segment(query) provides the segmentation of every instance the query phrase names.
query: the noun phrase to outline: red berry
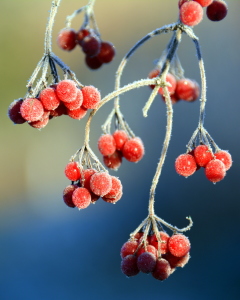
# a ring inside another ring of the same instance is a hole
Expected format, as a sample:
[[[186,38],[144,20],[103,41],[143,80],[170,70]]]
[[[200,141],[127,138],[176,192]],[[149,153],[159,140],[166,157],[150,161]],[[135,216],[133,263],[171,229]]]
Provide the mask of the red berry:
[[[22,98],[17,100],[13,101],[10,105],[8,109],[8,115],[11,121],[16,124],[22,124],[26,122],[26,121],[22,116],[20,112],[20,108],[23,102]]]
[[[23,118],[28,121],[31,122],[40,120],[42,118],[44,111],[42,103],[37,99],[35,98],[26,98],[21,105],[20,110],[20,112]]]
[[[94,169],[87,169],[83,171],[83,175],[81,176],[80,181],[81,185],[90,191],[90,180],[92,175],[98,172]]]
[[[179,0],[178,4],[179,8],[186,2],[190,1],[188,0]]]
[[[48,123],[49,121],[49,117],[44,117],[46,118],[42,118],[42,119],[37,121],[29,122],[29,125],[34,128],[41,129],[45,127]]]
[[[140,256],[142,253],[147,252],[151,253],[152,254],[156,257],[157,257],[157,250],[154,246],[150,245],[145,246],[147,247],[142,246],[137,252],[137,256]]]
[[[81,106],[80,108],[72,110],[68,109],[67,110],[67,115],[72,118],[75,119],[79,120],[83,118],[87,113],[87,109],[85,107]]]
[[[138,245],[138,242],[134,241],[126,241],[128,242],[124,243],[122,247],[120,252],[121,258],[123,258],[129,255],[134,254],[137,249]]]
[[[99,90],[92,86],[84,86],[86,87],[82,88],[83,98],[83,102],[82,106],[88,109],[93,109],[97,108],[98,105],[101,99],[101,96]]]
[[[118,170],[118,169],[120,166],[122,162],[122,156],[121,152],[117,151],[115,151],[112,155],[104,156],[103,157],[103,161],[106,167],[110,168],[108,169]]]
[[[77,43],[81,46],[82,44],[82,40],[91,33],[90,32],[90,31],[86,29],[80,29],[76,34],[76,39]]]
[[[185,235],[181,234],[176,234],[172,236],[171,236],[168,241],[168,247],[171,254],[177,257],[181,257],[187,254],[190,250],[190,244],[189,240]]]
[[[177,83],[176,90],[175,92],[178,98],[189,102],[194,101],[197,99],[198,99],[200,92],[199,86],[197,82],[190,79],[184,78],[182,79],[180,79]]]
[[[168,245],[169,235],[165,232],[161,231],[159,232],[161,240],[160,249],[160,253],[163,254],[167,253],[168,251]],[[149,244],[153,246],[158,250],[158,241],[155,234],[154,234],[150,237]]]
[[[178,156],[175,162],[175,169],[178,174],[183,176],[187,177],[191,175],[196,171],[197,167],[196,161],[195,160],[193,156],[189,154],[183,154],[179,156]]]
[[[72,181],[76,181],[79,180],[81,175],[80,170],[78,166],[77,162],[71,162],[67,164],[65,168],[65,175],[68,179]]]
[[[121,199],[121,198],[123,194],[122,189],[116,196],[111,198],[109,197],[103,196],[102,199],[106,202],[114,204]]]
[[[137,257],[133,255],[128,255],[122,260],[121,265],[121,269],[124,274],[128,277],[137,275],[139,272],[139,270],[137,266]]]
[[[103,63],[98,59],[98,56],[91,57],[87,56],[85,58],[85,62],[87,66],[91,69],[95,70],[100,68],[101,67]]]
[[[166,82],[170,83],[172,85],[167,87],[170,94],[170,95],[174,94],[176,87],[176,80],[174,76],[171,74],[169,72],[166,76]],[[160,70],[159,69],[155,69],[153,70],[149,73],[148,77],[151,78],[151,79],[156,77],[159,76],[160,72]],[[159,88],[159,94],[163,95],[164,93],[164,92],[163,88]],[[154,85],[149,86],[152,88],[153,88],[156,86]]]
[[[202,7],[206,7],[210,5],[213,1],[214,0],[193,0],[199,3]]]
[[[56,93],[59,99],[64,102],[71,102],[75,100],[76,100],[78,90],[74,81],[70,80],[61,80],[56,86]]]
[[[109,193],[112,187],[112,181],[111,177],[108,173],[104,172],[99,172],[92,175],[90,181],[90,188],[93,193],[102,197]]]
[[[76,33],[74,29],[64,29],[62,30],[61,30],[58,36],[57,41],[60,48],[67,51],[70,51],[74,49],[76,45]]]
[[[72,195],[72,200],[75,206],[79,208],[79,209],[83,209],[89,206],[91,202],[91,195],[89,191],[85,188],[81,187],[77,187],[79,188],[75,189]]]
[[[108,134],[105,134],[101,136],[98,141],[98,148],[100,152],[103,156],[112,155],[116,150],[116,143],[112,135]]]
[[[127,133],[123,130],[117,130],[113,133],[113,137],[116,143],[116,149],[118,150],[122,150],[123,147],[125,143],[129,138]]]
[[[157,262],[156,256],[149,252],[144,252],[138,257],[137,261],[137,265],[138,269],[144,273],[149,273],[153,271],[156,265],[156,260]]]
[[[171,275],[171,269],[170,265],[168,261],[162,258],[161,258],[156,261],[156,265],[152,273],[152,275],[155,279],[163,281]]]
[[[144,154],[144,146],[140,138],[136,137],[125,142],[125,143],[122,149],[122,153],[123,155],[128,161],[133,162],[137,162],[141,160]]]
[[[228,10],[228,9],[227,5],[225,1],[215,0],[217,1],[213,1],[212,4],[207,7],[206,13],[208,18],[212,21],[219,21],[225,18],[227,14]]]
[[[97,56],[100,62],[104,63],[108,63],[112,61],[115,55],[115,48],[113,44],[109,42],[101,42],[101,45],[99,54]]]
[[[188,262],[190,258],[190,256],[189,252],[185,255],[181,257],[177,257],[173,255],[169,252],[166,254],[165,254],[163,258],[167,260],[169,263],[171,267],[172,268],[181,267],[183,268]]]
[[[219,151],[214,154],[214,155],[216,159],[221,160],[224,164],[227,172],[228,169],[229,170],[232,165],[232,158],[229,152],[222,150]]]
[[[82,49],[85,54],[90,57],[97,56],[100,51],[101,42],[97,35],[93,34],[88,34],[90,35],[85,36],[83,40],[81,42]]]
[[[171,100],[172,104],[173,104],[177,103],[180,99],[177,94],[175,90],[174,94],[170,95]],[[164,95],[162,95],[162,98],[165,103],[166,101]]]
[[[75,110],[80,108],[82,104],[83,100],[83,96],[81,91],[79,88],[77,91],[77,95],[75,100],[69,103],[68,102],[64,102],[64,105],[70,110]]]
[[[42,90],[39,96],[39,98],[42,103],[43,107],[47,110],[52,110],[56,109],[59,105],[60,103],[60,99],[58,98],[54,88],[48,87],[50,88],[44,88],[46,89]]]
[[[76,185],[69,185],[64,189],[63,194],[63,199],[66,205],[70,207],[76,207],[72,200],[72,195],[76,188],[78,188],[78,186]]]
[[[193,150],[193,154],[196,162],[198,166],[205,167],[208,163],[209,161],[213,159],[213,156],[211,152],[207,146],[205,145],[199,145]]]
[[[103,197],[108,198],[116,198],[122,191],[122,186],[121,182],[117,177],[113,176],[111,176],[112,184],[111,190]]]
[[[213,159],[215,160],[211,160],[206,166],[205,170],[205,174],[208,180],[209,180],[214,183],[221,181],[225,176],[226,174],[226,169],[224,164],[221,160],[217,159]]]
[[[180,21],[186,25],[190,26],[194,26],[200,23],[203,17],[203,11],[202,6],[198,3],[194,1],[189,1],[184,3],[183,3],[180,8]]]

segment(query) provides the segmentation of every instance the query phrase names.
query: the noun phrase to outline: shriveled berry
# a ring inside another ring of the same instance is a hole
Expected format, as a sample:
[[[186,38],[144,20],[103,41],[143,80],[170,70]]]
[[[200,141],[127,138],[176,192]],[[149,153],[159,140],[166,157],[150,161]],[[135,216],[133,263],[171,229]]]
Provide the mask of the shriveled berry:
[[[78,186],[76,185],[69,185],[64,189],[63,194],[63,199],[66,205],[73,208],[76,207],[72,200],[72,195],[76,188],[78,188]]]
[[[123,155],[128,161],[133,162],[137,162],[141,160],[144,154],[144,146],[140,138],[139,137],[135,137],[135,138],[130,139],[127,141],[125,143],[122,149],[122,153]]]
[[[161,241],[160,248],[161,255],[162,254],[164,254],[168,252],[168,244],[169,236],[166,232],[162,231],[159,232]],[[158,242],[157,238],[155,234],[154,233],[151,237],[150,235],[150,239],[149,241],[150,245],[154,246],[158,251]]]
[[[82,49],[85,54],[90,57],[97,56],[100,51],[101,42],[97,35],[93,34],[88,34],[90,35],[85,36],[81,42]]]
[[[208,163],[209,161],[213,159],[213,155],[208,147],[209,146],[203,145],[199,145],[193,150],[193,154],[196,162],[198,166],[205,167]]]
[[[124,258],[121,263],[121,269],[124,274],[128,277],[134,276],[138,274],[139,272],[139,270],[137,266],[137,257],[134,255],[129,255],[125,257]]]
[[[171,267],[168,261],[162,258],[161,258],[157,260],[156,263],[155,267],[152,273],[152,275],[155,279],[163,281],[164,280],[170,276],[171,272]]]
[[[205,174],[208,180],[209,180],[214,183],[221,181],[225,176],[226,174],[226,169],[224,164],[221,160],[217,159],[213,159],[207,164],[205,170]]]
[[[122,247],[120,252],[121,258],[123,258],[127,256],[135,253],[137,249],[138,245],[138,242],[134,241],[128,241],[124,243]]]
[[[113,133],[113,137],[116,143],[116,149],[118,150],[122,150],[123,147],[125,143],[129,138],[127,133],[123,130],[117,130]]]
[[[144,252],[138,257],[137,261],[137,265],[139,270],[144,273],[149,273],[153,271],[156,265],[156,260],[157,262],[156,256],[149,252]]]
[[[190,250],[191,245],[190,244],[189,240],[185,235],[181,234],[176,234],[172,236],[171,236],[168,241],[168,247],[171,254],[177,257],[181,257],[187,254]]]
[[[197,167],[197,165],[195,159],[192,155],[188,154],[180,154],[182,155],[178,156],[175,162],[175,169],[178,174],[183,176],[187,177],[191,175],[196,171]]]
[[[180,13],[180,21],[184,24],[190,26],[194,26],[200,23],[203,17],[203,10],[202,6],[198,3],[194,1],[189,1],[187,2],[186,2],[181,5],[179,13]]]
[[[220,21],[226,17],[228,10],[228,9],[227,5],[225,1],[217,0],[215,1],[213,1],[212,4],[207,7],[206,13],[209,20],[214,21]]]
[[[93,109],[97,108],[98,105],[101,99],[101,97],[100,93],[97,88],[96,88],[92,86],[84,86],[86,87],[82,88],[83,98],[83,102],[82,106],[88,109]]]
[[[191,102],[197,100],[199,96],[200,92],[199,86],[197,82],[193,80],[186,78],[184,78],[177,81],[176,91],[175,92],[178,98],[186,101]]]
[[[167,260],[169,263],[171,267],[172,268],[181,267],[183,268],[188,262],[190,258],[190,256],[189,252],[185,255],[181,257],[177,257],[173,255],[169,252],[162,257]]]
[[[211,3],[212,5],[213,0],[193,0],[199,3],[202,7],[206,7],[210,5]]]
[[[99,60],[98,56],[91,57],[86,55],[85,60],[86,65],[91,69],[94,70],[99,69],[102,65],[103,63]]]
[[[116,150],[116,143],[112,135],[108,134],[105,134],[101,136],[98,141],[98,148],[100,152],[103,156],[112,155]]]
[[[221,160],[224,164],[227,172],[228,169],[229,170],[232,165],[232,158],[230,153],[226,151],[222,150],[219,151],[214,154],[214,155],[216,159]]]
[[[70,162],[66,165],[65,170],[65,175],[68,179],[72,181],[76,181],[79,180],[81,175],[80,170],[78,166],[77,162]]]
[[[74,49],[76,45],[76,34],[75,30],[70,28],[71,29],[65,29],[61,30],[59,34],[58,35],[57,42],[60,48],[67,51],[70,51]]]
[[[77,95],[75,100],[69,103],[68,102],[64,102],[64,105],[70,110],[75,110],[80,108],[82,104],[83,100],[83,96],[81,91],[79,88],[77,91]]]
[[[112,155],[104,156],[103,157],[103,161],[106,167],[110,168],[108,169],[118,170],[118,169],[120,166],[122,162],[122,155],[120,151],[115,151]]]
[[[101,43],[100,50],[99,54],[97,56],[100,62],[101,61],[103,63],[108,63],[112,61],[115,55],[115,48],[113,44],[109,42],[103,41]]]
[[[11,121],[16,124],[22,124],[26,122],[26,121],[22,116],[20,112],[20,108],[23,102],[23,99],[19,99],[14,101],[10,104],[10,105],[8,109],[8,115]]]
[[[48,87],[41,91],[39,98],[43,106],[46,110],[52,110],[56,109],[59,105],[60,103],[60,99],[58,98],[54,88]]]
[[[67,110],[67,115],[72,118],[75,119],[79,120],[83,118],[84,118],[87,113],[87,109],[85,107],[81,106],[80,108],[72,110],[68,109]]]
[[[78,90],[74,81],[70,80],[63,80],[59,82],[56,87],[56,93],[59,99],[64,102],[71,102],[75,100],[76,100]]]
[[[77,187],[79,188],[75,189],[72,195],[72,200],[75,206],[79,208],[80,209],[84,209],[90,205],[91,201],[91,195],[89,191],[85,188],[81,187]]]
[[[108,193],[109,193],[112,187],[112,181],[111,177],[108,173],[104,172],[99,172],[92,175],[90,181],[90,188],[93,193],[102,197],[103,196],[104,196]]]
[[[38,99],[34,98],[26,98],[21,105],[20,110],[20,112],[23,118],[28,121],[31,122],[40,120],[44,112],[44,109],[42,104]]]

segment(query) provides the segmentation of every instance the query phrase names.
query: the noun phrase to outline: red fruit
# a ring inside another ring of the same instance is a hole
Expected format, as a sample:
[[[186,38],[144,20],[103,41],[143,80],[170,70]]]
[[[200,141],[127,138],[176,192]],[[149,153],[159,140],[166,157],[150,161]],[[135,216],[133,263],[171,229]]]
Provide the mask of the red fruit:
[[[103,197],[108,198],[116,198],[122,191],[122,186],[121,182],[117,177],[113,176],[111,176],[112,184],[111,190]]]
[[[76,207],[72,200],[72,195],[76,188],[78,188],[78,186],[76,185],[69,185],[64,189],[63,194],[63,199],[66,205],[73,208]]]
[[[93,193],[97,195],[102,197],[109,193],[112,187],[112,181],[111,177],[108,173],[104,172],[99,172],[92,175],[90,181],[90,188]]]
[[[70,80],[63,80],[59,82],[56,87],[56,93],[59,99],[64,102],[71,102],[75,100],[77,96],[78,90],[74,81]]]
[[[81,46],[82,44],[82,40],[91,33],[90,32],[90,31],[86,29],[80,29],[76,34],[76,39],[77,43]]]
[[[20,112],[23,118],[27,121],[31,122],[40,120],[42,118],[44,111],[42,103],[37,99],[35,98],[26,98],[22,103],[20,108]]]
[[[116,143],[116,149],[118,150],[122,150],[123,147],[125,143],[129,138],[127,133],[123,130],[117,130],[113,133],[113,137]]]
[[[74,49],[76,45],[76,33],[74,29],[65,29],[61,30],[58,36],[57,41],[58,44],[61,49],[68,51],[70,51]]]
[[[67,110],[67,115],[72,118],[75,119],[79,120],[83,118],[87,113],[87,109],[85,107],[81,106],[80,108],[72,110],[68,109]]]
[[[192,155],[188,154],[183,154],[179,156],[178,156],[175,162],[175,169],[178,174],[183,176],[187,177],[191,175],[196,171],[197,167],[197,165],[195,159]]]
[[[173,104],[177,103],[180,99],[177,94],[176,91],[176,89],[174,93],[175,94],[170,95],[171,100],[172,104]],[[163,94],[162,97],[162,98],[165,103],[166,101],[166,100]]]
[[[123,193],[121,190],[116,196],[111,198],[109,197],[103,196],[102,199],[106,202],[114,204],[121,199],[121,198],[123,194]]]
[[[87,56],[85,58],[85,62],[87,66],[91,69],[95,70],[101,67],[103,63],[98,59],[98,56],[91,57]]]
[[[77,95],[75,100],[69,103],[68,102],[64,102],[64,105],[70,110],[75,110],[80,108],[82,104],[83,100],[83,96],[81,91],[79,88],[77,91]]]
[[[122,153],[123,155],[128,161],[133,162],[137,162],[141,160],[144,154],[144,146],[140,138],[136,137],[125,142],[125,143],[122,149]]]
[[[156,77],[159,76],[160,72],[160,70],[158,69],[154,69],[151,71],[150,72],[148,75],[149,76],[147,77],[151,79]],[[150,85],[149,87],[152,89],[154,89],[155,85]]]
[[[77,162],[71,162],[67,164],[65,168],[65,175],[68,179],[72,181],[76,181],[79,180],[81,175],[80,170],[78,166]]]
[[[205,170],[205,174],[208,180],[209,180],[214,183],[221,181],[225,176],[226,174],[226,169],[224,164],[221,160],[217,159],[213,159],[215,160],[211,160],[206,166]]]
[[[47,110],[52,110],[56,109],[59,105],[60,103],[60,99],[58,98],[54,88],[48,87],[50,88],[44,88],[46,89],[42,90],[39,96],[39,98],[42,103],[43,107]]]
[[[91,202],[91,195],[89,191],[85,188],[81,187],[77,187],[79,188],[75,189],[72,195],[72,200],[75,206],[79,208],[79,209],[83,209],[89,206]]]
[[[203,11],[202,6],[198,3],[194,1],[189,1],[184,3],[183,3],[180,8],[180,21],[184,24],[190,26],[194,26],[200,23],[203,17]]]
[[[98,105],[101,99],[101,96],[99,90],[92,86],[84,86],[86,87],[82,88],[83,98],[83,102],[82,106],[88,109],[93,109],[97,108]]]
[[[97,56],[100,62],[104,63],[108,63],[112,61],[115,55],[115,48],[113,44],[109,42],[101,42],[101,45],[99,54]]]
[[[171,269],[170,265],[168,261],[162,258],[161,258],[156,261],[156,265],[152,273],[152,275],[155,279],[163,281],[171,275]]]
[[[219,0],[217,1],[213,1],[212,4],[207,7],[206,13],[208,18],[212,21],[219,21],[225,18],[227,14],[228,10],[228,9],[227,5],[225,1],[221,1]]]
[[[171,267],[172,268],[181,267],[183,268],[188,262],[190,258],[190,256],[189,252],[185,255],[181,257],[177,257],[173,255],[169,252],[162,257],[167,260],[169,263]]]
[[[166,82],[170,83],[172,85],[167,87],[170,94],[170,95],[174,94],[176,87],[176,80],[174,76],[172,74],[168,73],[166,76]],[[149,73],[148,77],[152,79],[153,78],[158,77],[160,73],[160,71],[159,69],[155,69],[153,70]],[[164,92],[163,88],[159,88],[159,94],[163,95],[164,93]],[[149,86],[152,88],[153,88],[156,86],[154,85]]]
[[[190,79],[184,78],[182,79],[180,79],[177,83],[176,90],[175,92],[178,98],[189,102],[194,101],[197,99],[198,99],[200,92],[199,86],[197,82]]]
[[[138,274],[139,272],[139,270],[137,266],[137,257],[133,255],[128,255],[122,260],[121,265],[121,269],[124,274],[128,277],[134,276]]]
[[[227,172],[228,169],[229,170],[232,165],[232,158],[230,153],[226,151],[222,150],[219,151],[214,154],[214,155],[216,159],[221,160],[224,164]]]
[[[121,152],[117,151],[116,151],[111,155],[107,156],[103,156],[103,161],[106,167],[110,168],[108,169],[118,170],[118,169],[120,166],[122,162],[122,156]]]
[[[128,242],[124,243],[122,247],[120,252],[121,258],[123,258],[129,255],[134,254],[137,249],[138,245],[138,242],[134,241],[126,241]]]
[[[48,123],[49,121],[49,117],[44,117],[46,118],[43,118],[40,120],[32,122],[29,122],[29,125],[34,128],[41,129],[45,127]]]
[[[160,249],[160,253],[163,254],[167,253],[168,251],[168,245],[169,235],[165,232],[161,231],[159,232],[161,240]],[[155,234],[151,235],[149,241],[150,245],[154,246],[156,250],[157,249],[158,251],[158,241]]]
[[[108,134],[105,134],[101,136],[98,141],[98,148],[100,152],[103,156],[112,155],[116,150],[116,143],[112,135]]]
[[[148,252],[152,254],[156,257],[157,257],[157,250],[154,246],[150,245],[145,246],[147,247],[142,246],[137,252],[137,256],[139,256],[143,253]]]
[[[199,3],[202,7],[206,7],[210,5],[213,1],[214,0],[193,0]]]
[[[83,40],[81,42],[82,49],[85,54],[90,57],[96,56],[100,52],[101,42],[97,35],[93,34],[88,34],[90,35],[85,36]]]
[[[8,115],[11,121],[16,124],[22,124],[26,122],[26,121],[22,116],[20,112],[20,108],[23,102],[22,98],[17,100],[13,101],[10,105],[8,109]]]
[[[81,178],[80,177],[80,181],[81,185],[90,191],[90,180],[92,175],[98,172],[94,169],[87,169],[83,171],[83,174]]]
[[[190,1],[188,0],[179,0],[178,4],[179,8],[186,2]]]
[[[62,101],[59,106],[54,110],[51,110],[50,113],[50,117],[58,117],[62,115],[67,115],[67,109],[63,103]]]
[[[144,252],[138,257],[137,261],[137,265],[138,269],[144,273],[149,273],[153,271],[156,265],[156,260],[157,262],[156,256],[149,252]]]
[[[177,257],[181,257],[187,254],[190,250],[190,244],[189,240],[185,235],[181,234],[176,234],[172,236],[171,236],[168,241],[168,247],[171,254]]]
[[[213,159],[213,156],[209,149],[206,145],[198,145],[193,151],[193,155],[198,166],[205,167],[208,163],[209,161]]]

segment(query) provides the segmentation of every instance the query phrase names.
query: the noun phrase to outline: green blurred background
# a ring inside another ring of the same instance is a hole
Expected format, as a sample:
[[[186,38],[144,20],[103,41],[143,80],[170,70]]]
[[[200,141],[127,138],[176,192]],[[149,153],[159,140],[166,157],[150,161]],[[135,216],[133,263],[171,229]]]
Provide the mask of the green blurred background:
[[[161,98],[156,99],[146,120],[142,116],[142,109],[150,91],[147,87],[128,93],[122,97],[122,110],[133,131],[143,139],[146,147],[146,157],[139,163],[134,165],[125,161],[117,174],[124,184],[124,197],[114,206],[102,201],[81,212],[66,207],[62,200],[62,191],[68,183],[62,172],[69,159],[82,144],[86,118],[80,121],[64,117],[52,120],[44,130],[39,131],[26,125],[13,125],[7,115],[8,106],[13,100],[24,96],[26,92],[26,83],[43,53],[44,32],[51,1],[0,0],[0,38],[1,98],[0,106],[1,134],[0,159],[1,163],[0,181],[1,187],[0,210],[0,299],[47,299],[145,299],[151,296],[164,299],[238,299],[240,290],[239,233],[240,206],[239,171],[240,164],[239,153],[239,75],[240,65],[239,22],[240,0],[228,0],[229,12],[225,20],[215,23],[211,22],[204,16],[204,21],[193,30],[199,36],[205,64],[208,86],[208,99],[205,126],[221,149],[229,149],[235,163],[223,181],[214,185],[205,179],[202,170],[186,180],[176,174],[173,166],[175,158],[185,151],[185,147],[197,125],[199,103],[179,103],[174,106],[174,124],[171,144],[156,195],[156,211],[159,216],[180,228],[186,225],[185,216],[192,215],[195,225],[188,235],[192,243],[191,260],[183,270],[178,270],[163,283],[143,274],[127,280],[121,273],[119,250],[130,234],[146,216],[149,189],[164,137],[165,121],[165,106]],[[81,6],[85,5],[87,1],[63,0],[56,18],[53,34],[53,50],[76,74],[82,84],[98,86],[103,96],[112,91],[114,87],[115,71],[123,56],[143,36],[154,29],[178,20],[178,0],[118,1],[96,0],[95,13],[103,40],[111,41],[116,47],[117,55],[113,62],[96,71],[87,70],[82,53],[78,47],[70,53],[61,51],[55,43],[58,32],[64,27],[65,17]],[[170,35],[164,35],[153,39],[137,51],[131,59],[123,75],[123,84],[146,77],[168,42]],[[193,43],[185,35],[179,49],[179,55],[187,77],[200,81],[197,61]],[[101,133],[100,125],[105,121],[113,103],[108,103],[96,116],[92,126],[91,145],[97,154],[96,142]],[[80,27],[83,20],[79,15],[72,24],[76,30]]]

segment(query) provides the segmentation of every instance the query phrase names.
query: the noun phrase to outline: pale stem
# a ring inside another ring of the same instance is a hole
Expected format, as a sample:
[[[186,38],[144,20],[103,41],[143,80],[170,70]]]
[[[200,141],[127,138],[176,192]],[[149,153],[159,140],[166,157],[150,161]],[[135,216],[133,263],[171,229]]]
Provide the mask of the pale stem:
[[[175,233],[178,232],[184,232],[190,230],[193,225],[193,221],[192,221],[191,217],[187,217],[185,218],[189,221],[189,225],[183,228],[181,228],[181,229],[168,223],[162,219],[155,215],[155,219],[171,230]]]

